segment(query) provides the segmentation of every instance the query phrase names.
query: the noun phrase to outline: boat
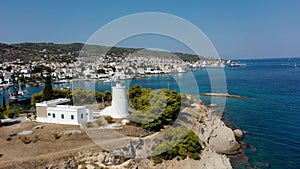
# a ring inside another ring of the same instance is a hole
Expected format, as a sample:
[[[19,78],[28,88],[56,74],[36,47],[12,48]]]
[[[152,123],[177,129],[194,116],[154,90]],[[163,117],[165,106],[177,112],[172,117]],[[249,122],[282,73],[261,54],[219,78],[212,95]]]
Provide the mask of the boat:
[[[14,86],[14,83],[12,82],[8,82],[8,84],[5,84],[9,87]]]
[[[32,86],[35,87],[39,87],[39,83],[33,83]]]
[[[18,91],[16,91],[12,93],[10,91],[9,98],[9,105],[11,106],[15,104],[27,105],[31,103],[31,99],[30,97],[25,95],[25,89],[24,91],[21,87],[21,85],[19,82],[19,87]]]
[[[111,83],[113,81],[111,79],[107,79],[102,82],[104,83]]]
[[[69,83],[69,81],[67,80],[58,80],[53,82],[55,84]]]
[[[233,62],[235,63],[231,63],[230,66],[231,67],[239,67],[246,66],[246,64],[244,64]]]

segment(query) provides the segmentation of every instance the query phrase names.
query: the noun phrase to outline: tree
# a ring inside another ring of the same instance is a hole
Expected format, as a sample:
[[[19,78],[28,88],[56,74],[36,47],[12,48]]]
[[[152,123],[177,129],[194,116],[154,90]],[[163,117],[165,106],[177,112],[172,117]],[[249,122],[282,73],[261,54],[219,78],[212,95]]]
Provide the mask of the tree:
[[[42,90],[40,93],[36,93],[32,95],[31,100],[31,106],[35,106],[35,104],[43,101],[44,95]]]
[[[53,98],[51,99],[66,98],[70,98],[70,99],[72,98],[72,94],[70,90],[68,89],[64,89],[62,90],[55,88],[53,90]],[[43,91],[40,92],[32,95],[31,100],[31,106],[34,106],[35,104],[43,101],[44,97]]]
[[[6,106],[6,102],[4,94],[3,95],[3,99],[2,97],[3,103],[2,103],[4,111],[7,110]]]
[[[53,92],[52,83],[51,76],[47,76],[45,80],[45,87],[43,91],[43,101],[47,101],[53,99]]]
[[[98,69],[97,72],[96,70],[97,74],[105,74],[105,69],[101,68],[102,69]]]
[[[70,89],[61,89],[63,90],[55,88],[53,90],[53,99],[62,98],[69,98],[73,97],[71,95],[71,93]]]
[[[4,69],[9,72],[12,70],[12,66],[9,66]]]
[[[175,91],[167,90],[169,89],[152,90],[148,88],[143,88],[137,85],[136,85],[128,89],[129,99],[130,103],[137,111],[133,112],[130,118],[132,122],[138,122],[141,127],[150,130],[158,131],[165,125],[169,125],[173,123],[177,117],[181,106],[181,96]]]
[[[80,105],[93,104],[95,103],[96,95],[95,97],[95,92],[93,91],[88,91],[82,88],[76,88],[72,94],[73,100],[73,104],[76,105]]]
[[[95,95],[97,102],[102,102],[103,101],[102,98],[104,99],[104,94],[100,92],[96,91],[95,94]]]
[[[4,113],[0,112],[0,119],[4,119]]]
[[[112,93],[110,91],[106,90],[106,92],[105,90],[103,94],[104,96],[104,100],[110,102],[108,101],[112,101]]]

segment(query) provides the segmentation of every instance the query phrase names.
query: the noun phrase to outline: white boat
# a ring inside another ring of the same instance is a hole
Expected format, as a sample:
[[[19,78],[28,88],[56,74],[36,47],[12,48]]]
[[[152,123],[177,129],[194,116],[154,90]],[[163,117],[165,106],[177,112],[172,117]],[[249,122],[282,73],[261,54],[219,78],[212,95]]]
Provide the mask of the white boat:
[[[57,80],[59,81],[55,81],[52,83],[56,84],[69,83],[69,81],[67,80]]]
[[[14,83],[13,82],[9,82],[7,85],[7,86],[11,87],[9,86],[14,86]]]
[[[237,67],[246,66],[246,64],[235,63],[231,63],[230,66],[231,67]]]
[[[106,80],[102,82],[106,83],[111,83],[113,81],[110,79],[106,79]]]

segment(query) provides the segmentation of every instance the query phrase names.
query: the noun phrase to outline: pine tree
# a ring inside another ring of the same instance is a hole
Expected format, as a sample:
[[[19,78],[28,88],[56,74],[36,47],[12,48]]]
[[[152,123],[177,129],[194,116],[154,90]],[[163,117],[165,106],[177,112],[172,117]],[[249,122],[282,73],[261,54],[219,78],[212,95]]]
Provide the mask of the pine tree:
[[[3,108],[5,112],[6,109],[6,102],[4,94],[3,95],[3,100],[2,98],[3,102]]]
[[[47,76],[45,80],[45,87],[43,91],[43,101],[47,101],[52,99],[53,98],[53,94],[52,81],[50,76]]]

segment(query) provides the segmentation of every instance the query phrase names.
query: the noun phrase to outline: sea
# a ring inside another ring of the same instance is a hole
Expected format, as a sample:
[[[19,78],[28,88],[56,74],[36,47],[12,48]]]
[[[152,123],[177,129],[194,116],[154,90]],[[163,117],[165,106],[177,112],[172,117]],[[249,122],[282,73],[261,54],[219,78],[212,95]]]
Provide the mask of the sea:
[[[283,58],[279,59],[262,59],[240,60],[238,61],[247,65],[240,67],[212,68],[201,68],[188,73],[165,75],[154,75],[147,78],[128,80],[123,83],[129,86],[136,84],[153,89],[168,88],[179,92],[192,94],[207,103],[213,103],[222,104],[224,113],[224,119],[230,121],[231,125],[244,131],[245,133],[243,141],[250,146],[244,151],[249,158],[249,166],[244,166],[236,164],[233,168],[248,168],[246,167],[257,168],[286,169],[300,169],[300,58]],[[214,69],[222,69],[222,74],[216,74],[217,78],[225,78],[225,82],[218,85],[226,85],[226,92],[237,95],[245,96],[245,98],[227,98],[213,99],[209,97],[199,96],[200,93],[214,92],[218,91],[212,83]],[[90,90],[104,91],[111,89],[111,83],[106,83],[95,81],[73,81],[72,83],[56,84],[52,87],[59,88],[69,87],[72,89],[77,87],[81,87]],[[44,88],[42,87],[28,87],[28,95],[39,92]],[[0,96],[0,103],[2,103],[2,96]]]

